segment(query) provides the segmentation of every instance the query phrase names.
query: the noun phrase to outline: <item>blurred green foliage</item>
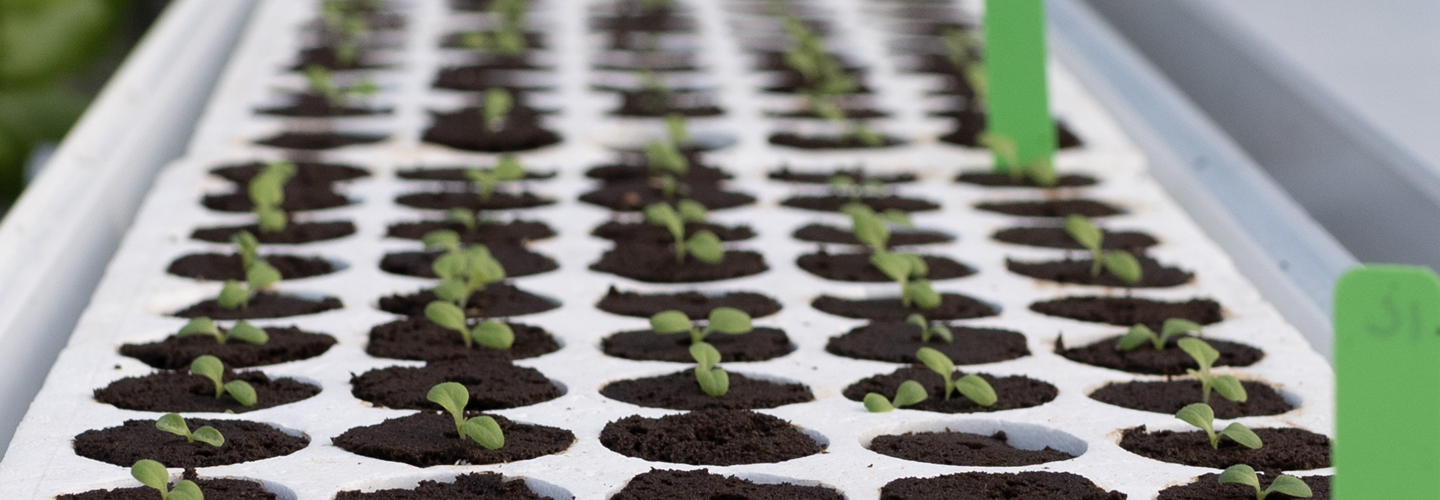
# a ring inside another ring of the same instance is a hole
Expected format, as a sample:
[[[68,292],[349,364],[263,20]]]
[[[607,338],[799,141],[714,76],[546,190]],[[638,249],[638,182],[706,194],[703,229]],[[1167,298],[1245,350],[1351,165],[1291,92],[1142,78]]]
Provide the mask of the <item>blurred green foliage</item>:
[[[82,113],[91,97],[68,81],[106,52],[122,14],[130,6],[131,0],[0,0],[0,199],[16,197],[23,186],[23,168],[32,148],[38,143],[59,140]]]

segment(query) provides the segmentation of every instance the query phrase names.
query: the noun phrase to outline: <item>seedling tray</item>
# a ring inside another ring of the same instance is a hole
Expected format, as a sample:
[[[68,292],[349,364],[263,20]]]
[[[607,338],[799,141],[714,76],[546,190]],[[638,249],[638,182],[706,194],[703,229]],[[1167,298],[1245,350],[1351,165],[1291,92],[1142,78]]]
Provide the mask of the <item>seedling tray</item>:
[[[186,323],[172,313],[217,294],[221,285],[166,274],[171,261],[188,254],[231,250],[189,237],[196,228],[250,223],[252,216],[207,210],[200,199],[234,189],[209,171],[223,165],[288,158],[314,159],[364,168],[371,176],[338,184],[353,204],[301,214],[303,220],[349,220],[357,230],[345,238],[300,245],[264,245],[265,252],[321,256],[339,265],[339,272],[279,283],[281,293],[339,298],[341,309],[287,318],[250,320],[260,326],[292,326],[333,336],[338,343],[315,358],[255,368],[273,377],[290,377],[322,388],[313,398],[238,415],[186,413],[187,418],[241,419],[265,423],[310,439],[307,447],[283,457],[198,469],[201,476],[257,480],[280,498],[329,499],[341,491],[413,487],[418,481],[486,470],[525,480],[534,492],[552,498],[606,499],[650,469],[709,471],[761,483],[822,485],[853,499],[877,498],[880,488],[897,479],[969,472],[1057,471],[1082,475],[1102,488],[1142,499],[1215,470],[1147,460],[1117,446],[1122,429],[1189,430],[1171,415],[1109,406],[1086,396],[1107,383],[1165,379],[1078,364],[1054,353],[1057,336],[1073,347],[1122,333],[1126,328],[1034,313],[1030,304],[1072,296],[1136,297],[1172,302],[1206,297],[1222,304],[1224,321],[1206,327],[1205,338],[1240,342],[1264,351],[1265,357],[1252,366],[1216,369],[1277,388],[1294,411],[1237,420],[1252,428],[1296,427],[1331,436],[1333,376],[1329,367],[1151,178],[1139,151],[1060,63],[1050,64],[1052,101],[1056,117],[1084,143],[1057,156],[1057,170],[1098,178],[1096,186],[1055,190],[983,187],[953,181],[958,172],[989,169],[990,153],[937,141],[952,128],[951,120],[927,115],[950,104],[949,98],[927,94],[944,83],[937,77],[903,72],[913,58],[890,50],[904,43],[905,10],[900,2],[839,0],[799,11],[830,23],[830,48],[866,71],[862,82],[874,91],[868,106],[890,113],[870,125],[904,144],[876,149],[808,150],[771,145],[767,138],[776,131],[827,132],[824,122],[770,117],[799,99],[760,91],[776,77],[754,69],[753,49],[779,36],[761,1],[715,0],[678,2],[697,24],[693,36],[666,35],[661,47],[693,50],[700,70],[666,75],[667,86],[701,88],[725,114],[689,120],[696,141],[726,144],[703,158],[735,175],[724,187],[756,197],[754,204],[711,212],[712,223],[749,225],[758,236],[732,246],[762,253],[769,270],[752,276],[704,283],[654,285],[589,270],[612,244],[589,233],[616,214],[578,199],[600,185],[583,172],[665,133],[661,120],[613,116],[617,95],[593,86],[635,84],[634,72],[596,69],[609,37],[588,27],[613,8],[607,3],[536,0],[528,16],[532,31],[543,33],[548,47],[535,55],[552,69],[528,72],[554,89],[529,95],[534,108],[555,110],[541,121],[563,139],[559,144],[516,154],[525,166],[557,175],[523,184],[555,204],[495,213],[498,218],[542,221],[558,234],[528,247],[557,261],[559,270],[509,280],[511,284],[555,301],[559,308],[510,319],[550,331],[562,346],[557,352],[515,362],[538,370],[562,388],[564,395],[543,403],[489,412],[519,422],[556,427],[574,433],[575,443],[561,453],[496,465],[418,467],[352,454],[329,441],[348,430],[416,412],[374,406],[351,395],[351,377],[378,368],[424,364],[373,357],[365,352],[371,328],[400,318],[377,308],[380,297],[429,289],[435,281],[386,273],[377,264],[389,252],[420,250],[419,242],[386,237],[387,226],[440,215],[396,204],[398,195],[437,189],[443,183],[400,179],[396,172],[416,168],[495,164],[497,155],[461,151],[421,141],[433,111],[451,111],[476,100],[475,94],[431,88],[438,70],[464,61],[464,52],[440,47],[445,35],[483,26],[485,15],[455,11],[443,0],[394,0],[386,6],[406,19],[402,29],[385,32],[375,56],[386,66],[365,72],[382,88],[373,102],[394,109],[388,116],[297,120],[257,114],[284,93],[304,89],[304,76],[289,69],[319,14],[319,2],[267,0],[258,7],[184,159],[165,167],[0,466],[0,487],[14,497],[36,498],[135,485],[127,469],[78,456],[70,443],[80,433],[158,417],[163,413],[124,410],[96,401],[92,392],[122,378],[148,375],[156,370],[117,351],[122,344],[160,341]],[[862,284],[821,279],[797,267],[796,259],[819,248],[790,234],[808,223],[849,226],[843,215],[789,208],[780,203],[793,195],[823,193],[826,188],[770,180],[766,175],[781,167],[811,172],[859,166],[873,173],[915,173],[919,180],[893,186],[895,193],[939,203],[939,210],[914,213],[915,225],[955,236],[954,242],[914,247],[926,254],[947,257],[977,270],[971,276],[933,282],[937,291],[973,297],[1000,310],[995,316],[957,321],[952,325],[1000,328],[1023,333],[1030,355],[1002,362],[960,366],[962,372],[1026,376],[1055,386],[1059,395],[1041,406],[988,413],[950,414],[904,409],[875,415],[841,394],[848,385],[904,366],[827,354],[826,341],[867,323],[820,312],[809,304],[821,294],[856,299],[896,296],[894,283]],[[603,397],[598,390],[609,382],[677,372],[689,364],[619,359],[602,353],[600,339],[617,332],[648,328],[645,319],[609,314],[594,306],[612,288],[640,292],[758,292],[774,298],[783,308],[755,324],[785,330],[795,350],[771,361],[722,363],[730,373],[805,384],[816,400],[756,411],[796,424],[826,448],[824,453],[777,463],[706,467],[648,461],[612,452],[597,439],[606,424],[629,416],[658,417],[682,412],[637,406]],[[1006,270],[1006,260],[1035,261],[1062,259],[1066,251],[1000,243],[990,236],[1000,229],[1046,221],[976,210],[980,202],[1044,200],[1050,196],[1098,199],[1127,211],[1099,222],[1108,229],[1146,232],[1161,240],[1148,255],[1194,273],[1196,279],[1179,287],[1127,290],[1038,281]],[[1077,458],[1025,467],[957,467],[902,460],[866,449],[875,436],[946,429],[984,434],[1003,431],[1018,448],[1053,447]],[[256,144],[283,131],[332,130],[384,135],[380,142],[299,153]],[[979,20],[978,4],[934,2],[923,5],[961,20]]]

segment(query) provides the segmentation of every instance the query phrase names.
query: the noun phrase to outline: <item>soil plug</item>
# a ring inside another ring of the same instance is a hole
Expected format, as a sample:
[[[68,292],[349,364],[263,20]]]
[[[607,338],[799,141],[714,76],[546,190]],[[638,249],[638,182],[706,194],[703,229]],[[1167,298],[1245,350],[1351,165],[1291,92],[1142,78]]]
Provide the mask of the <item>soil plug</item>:
[[[998,399],[993,387],[980,376],[971,374],[954,379],[954,364],[948,357],[939,351],[928,347],[922,347],[916,352],[916,357],[928,368],[941,376],[945,380],[944,399],[949,400],[951,392],[957,392],[979,405],[985,407],[993,406]]]
[[[1230,483],[1236,483],[1248,485],[1255,489],[1257,500],[1263,500],[1272,493],[1278,493],[1295,498],[1309,498],[1313,496],[1313,492],[1304,481],[1296,477],[1288,475],[1279,475],[1274,479],[1269,487],[1262,489],[1255,470],[1250,466],[1243,464],[1238,464],[1228,468],[1219,475],[1218,480],[1221,484]]]
[[[221,398],[228,393],[238,402],[244,406],[254,406],[257,401],[257,395],[252,386],[243,380],[233,380],[229,382],[223,382],[224,366],[219,359],[211,355],[203,355],[198,357],[192,362],[190,370],[192,374],[204,376],[212,381],[215,387],[217,400]]]
[[[156,428],[165,432],[185,437],[188,444],[197,441],[216,447],[221,447],[226,440],[219,431],[210,426],[204,426],[192,432],[183,417],[174,413],[169,413],[158,419],[156,423]]]
[[[451,382],[445,382],[435,386],[427,393],[427,399],[438,404],[451,415],[454,420],[458,434],[463,441],[467,436],[488,450],[495,450],[503,447],[505,439],[502,431],[495,419],[488,416],[479,416],[466,419],[464,415],[464,409],[468,405],[469,397],[468,389],[459,383]]]
[[[165,466],[157,461],[143,459],[136,462],[130,469],[132,477],[147,486],[158,491],[162,500],[203,500],[204,496],[197,484],[189,480],[183,480],[176,483],[174,489],[169,489],[169,475]]]

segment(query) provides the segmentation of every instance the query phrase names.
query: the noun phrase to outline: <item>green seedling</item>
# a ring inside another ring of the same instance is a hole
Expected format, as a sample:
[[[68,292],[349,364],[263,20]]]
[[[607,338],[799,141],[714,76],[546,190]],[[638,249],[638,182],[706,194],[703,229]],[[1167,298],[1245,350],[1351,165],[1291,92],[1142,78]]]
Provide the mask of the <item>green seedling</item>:
[[[242,230],[232,235],[230,242],[236,247],[236,253],[241,257],[242,269],[248,269],[258,257],[259,241],[253,234],[246,230]]]
[[[981,42],[962,29],[951,28],[944,31],[942,38],[945,46],[947,59],[958,68],[964,68],[970,64],[977,61],[973,54],[981,48]]]
[[[1245,403],[1249,397],[1239,379],[1231,375],[1214,375],[1211,371],[1212,365],[1220,356],[1218,351],[1202,340],[1195,338],[1184,338],[1177,342],[1178,346],[1197,362],[1199,369],[1187,369],[1187,373],[1197,378],[1202,383],[1202,403],[1209,403],[1212,390],[1228,400],[1238,403]]]
[[[937,337],[947,343],[953,343],[953,334],[944,324],[937,322],[930,322],[925,319],[923,315],[917,314],[912,314],[907,317],[906,322],[920,328],[922,333],[921,338],[922,343],[928,343],[932,337]]]
[[[359,40],[369,31],[370,27],[363,10],[347,5],[328,3],[324,6],[322,18],[327,30],[335,36],[334,48],[336,61],[341,65],[346,66],[352,65],[358,59],[359,49]]]
[[[1053,187],[1058,181],[1058,177],[1054,169],[1053,161],[1047,157],[1034,159],[1027,162],[1022,162],[1018,155],[1017,145],[1014,139],[1002,134],[987,131],[980,134],[977,138],[977,142],[993,152],[1001,161],[996,163],[998,168],[1003,165],[1013,181],[1018,183],[1029,177],[1036,185],[1044,187]]]
[[[1255,470],[1250,465],[1238,464],[1228,468],[1219,475],[1218,480],[1221,484],[1236,483],[1248,485],[1255,489],[1257,500],[1263,500],[1272,493],[1279,493],[1295,498],[1309,498],[1313,496],[1313,492],[1304,481],[1296,477],[1288,475],[1279,475],[1274,479],[1269,487],[1262,489]]]
[[[1252,430],[1237,422],[1231,423],[1224,429],[1217,433],[1214,428],[1213,422],[1215,417],[1213,410],[1207,403],[1194,403],[1183,408],[1176,414],[1177,418],[1205,431],[1213,449],[1218,449],[1219,439],[1223,437],[1228,437],[1234,441],[1250,449],[1260,449],[1263,444],[1260,438]]]
[[[1116,350],[1128,352],[1135,349],[1149,341],[1156,351],[1163,350],[1168,342],[1175,337],[1191,333],[1201,334],[1202,326],[1192,321],[1180,318],[1171,318],[1166,320],[1162,326],[1162,332],[1157,335],[1154,331],[1144,324],[1137,324],[1132,327],[1129,332],[1120,338],[1116,345]]]
[[[484,216],[483,212],[478,214],[476,211],[462,208],[452,208],[446,212],[446,216],[445,221],[455,223],[461,225],[467,233],[473,233],[477,231],[481,225],[488,224],[495,224],[499,221]]]
[[[1092,259],[1091,276],[1099,277],[1103,269],[1107,270],[1123,282],[1131,285],[1141,282],[1143,274],[1139,261],[1131,253],[1120,250],[1103,250],[1103,232],[1084,216],[1072,214],[1065,219],[1065,229],[1074,240],[1091,253]]]
[[[902,306],[909,307],[914,306],[924,310],[935,309],[941,302],[941,297],[925,278],[928,274],[928,265],[917,254],[891,252],[884,249],[871,253],[870,262],[885,275],[895,281],[901,286],[901,293]]]
[[[505,126],[506,120],[513,108],[514,104],[513,96],[507,89],[491,87],[484,92],[484,106],[482,112],[485,130],[492,134],[500,132]]]
[[[287,225],[288,217],[281,207],[285,199],[284,186],[296,173],[296,168],[293,163],[285,161],[270,162],[262,172],[251,179],[247,189],[262,234],[283,231]]]
[[[458,252],[463,248],[459,234],[454,231],[448,230],[437,230],[426,233],[422,238],[422,242],[427,249],[439,249],[448,252]]]
[[[927,347],[922,347],[917,351],[916,356],[925,366],[942,377],[945,382],[944,393],[944,399],[949,400],[951,392],[957,392],[979,405],[985,407],[993,406],[999,400],[994,390],[990,384],[980,376],[971,374],[954,379],[954,363],[944,354],[937,350]]]
[[[644,149],[649,170],[654,174],[678,176],[687,174],[689,167],[689,162],[673,142],[663,141],[653,141],[646,144]]]
[[[169,488],[169,473],[164,465],[153,460],[143,459],[134,463],[130,470],[132,476],[144,485],[158,491],[162,500],[203,500],[204,496],[197,484],[189,480],[178,481],[173,489]]]
[[[482,202],[488,202],[493,194],[496,187],[500,182],[522,180],[525,175],[524,167],[513,156],[507,155],[502,157],[494,167],[488,169],[472,168],[466,170],[465,175],[471,182],[475,184]]]
[[[222,332],[210,318],[201,316],[193,319],[180,329],[176,335],[180,337],[198,335],[212,336],[221,345],[234,341],[256,345],[262,345],[267,343],[269,339],[268,334],[262,329],[242,320],[238,322],[227,331]]]
[[[231,280],[225,282],[217,298],[218,305],[225,309],[242,309],[248,307],[250,301],[254,294],[268,289],[275,283],[279,282],[282,277],[279,271],[267,262],[263,260],[254,260],[246,270],[246,280],[243,282]]]
[[[652,330],[660,334],[671,334],[689,332],[692,344],[702,343],[707,336],[712,333],[720,333],[730,335],[739,335],[747,333],[753,330],[752,319],[747,313],[738,309],[727,307],[720,307],[714,309],[709,313],[706,324],[703,328],[695,324],[693,320],[679,310],[670,310],[659,312],[650,318]]]
[[[168,413],[156,421],[156,428],[162,431],[180,436],[185,437],[188,443],[193,443],[197,441],[216,447],[221,447],[226,440],[219,431],[210,426],[202,426],[192,432],[183,417],[174,413]]]
[[[841,207],[841,212],[850,216],[852,223],[852,232],[858,241],[871,248],[873,253],[886,251],[891,233],[890,225],[906,227],[914,227],[909,215],[903,211],[896,209],[888,209],[879,214],[863,203],[851,202]],[[832,182],[836,182],[840,177],[849,178],[844,176],[837,176]]]
[[[667,133],[667,137],[671,144],[678,145],[690,144],[691,139],[685,119],[683,115],[671,113],[665,117],[665,121]]]
[[[215,387],[217,400],[228,394],[243,406],[254,406],[257,401],[257,395],[253,387],[246,382],[241,380],[223,381],[224,365],[219,359],[211,355],[203,355],[198,357],[192,362],[190,370],[192,374],[204,376],[212,381]]]
[[[442,280],[433,290],[437,297],[464,307],[474,293],[484,290],[488,284],[503,281],[506,277],[505,269],[493,257],[485,245],[477,244],[464,248],[458,246],[458,235],[453,239],[457,243],[432,262],[432,271]]]
[[[652,113],[660,113],[667,109],[669,100],[667,90],[662,79],[653,71],[646,69],[640,72],[639,79],[640,86],[639,95],[639,103],[641,108]]]
[[[895,409],[920,403],[928,398],[928,393],[921,384],[913,380],[905,380],[897,389],[894,400],[888,400],[881,394],[872,392],[867,394],[863,401],[865,408],[872,413],[882,413],[891,411]]]
[[[724,248],[719,238],[714,232],[704,229],[698,230],[687,239],[685,235],[685,223],[704,223],[706,219],[706,211],[704,206],[692,200],[682,200],[677,203],[678,211],[665,203],[655,203],[646,207],[645,214],[647,222],[664,227],[668,230],[673,238],[677,262],[684,262],[686,255],[692,255],[697,259],[708,264],[717,264],[724,260]]]
[[[336,83],[330,71],[318,65],[310,65],[305,68],[305,73],[311,92],[325,98],[333,107],[340,107],[349,104],[353,98],[373,96],[380,89],[373,82],[367,79],[349,86],[341,86]]]
[[[507,350],[511,348],[515,339],[513,331],[509,325],[496,321],[483,321],[479,323],[472,329],[468,328],[463,310],[453,303],[441,301],[434,301],[425,306],[425,315],[429,320],[442,327],[458,332],[462,338],[467,349],[476,343],[488,348],[499,350]]]
[[[713,397],[722,397],[728,392],[729,384],[728,372],[717,366],[721,359],[720,352],[710,344],[703,342],[691,344],[689,351],[692,357],[697,363],[694,373],[697,381],[703,392]]]
[[[488,450],[497,450],[504,446],[505,440],[503,432],[494,418],[487,416],[479,416],[466,419],[463,412],[469,401],[469,391],[465,386],[454,382],[445,382],[435,386],[427,393],[427,399],[439,405],[452,416],[460,439],[470,438]]]

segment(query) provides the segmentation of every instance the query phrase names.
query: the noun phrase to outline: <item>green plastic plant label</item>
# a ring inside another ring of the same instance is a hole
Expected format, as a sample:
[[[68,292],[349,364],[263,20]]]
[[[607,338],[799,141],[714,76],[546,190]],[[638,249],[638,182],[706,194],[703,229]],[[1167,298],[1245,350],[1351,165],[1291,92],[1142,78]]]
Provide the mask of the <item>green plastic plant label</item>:
[[[1042,0],[986,0],[984,22],[985,43],[984,58],[988,81],[987,107],[987,131],[1008,137],[1015,142],[1017,161],[1024,165],[1053,156],[1056,146],[1056,133],[1049,110],[1047,74],[1044,9]],[[1002,172],[1012,167],[997,156],[996,165]]]

